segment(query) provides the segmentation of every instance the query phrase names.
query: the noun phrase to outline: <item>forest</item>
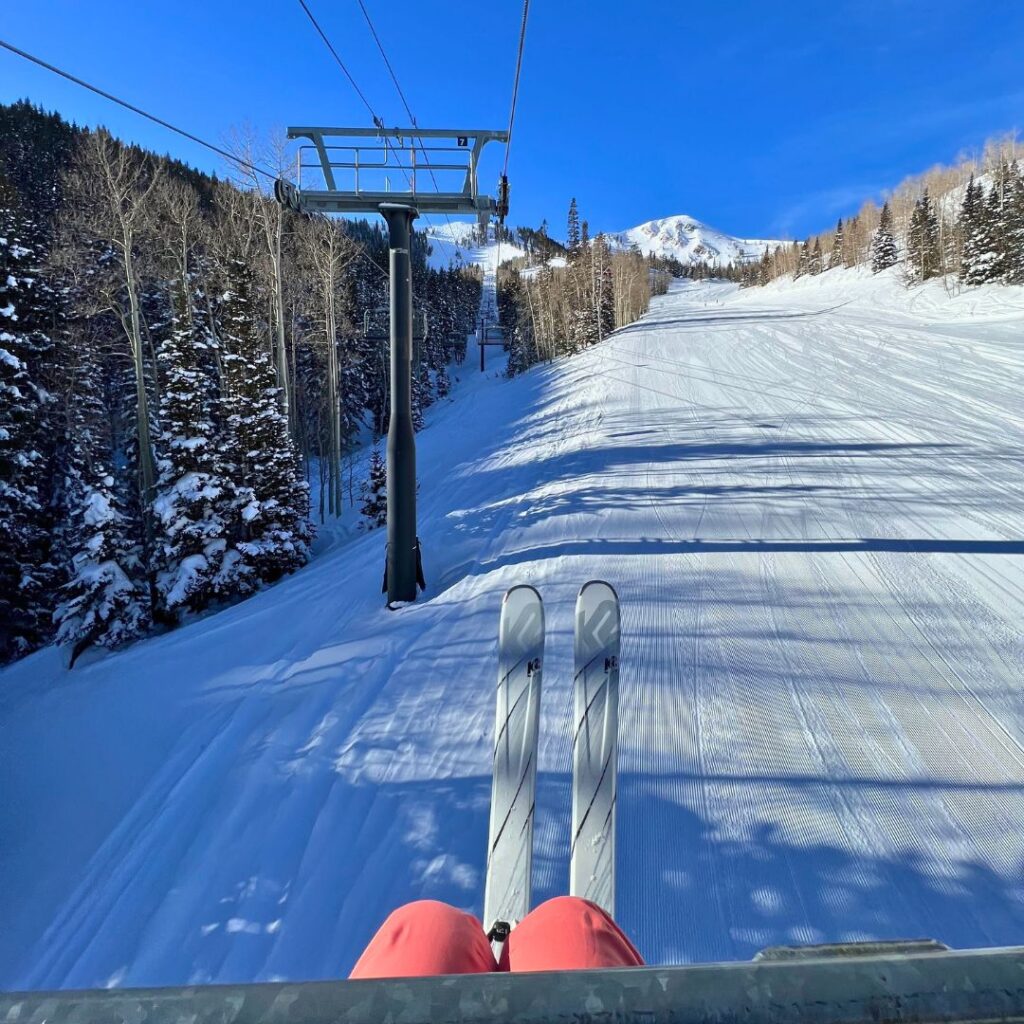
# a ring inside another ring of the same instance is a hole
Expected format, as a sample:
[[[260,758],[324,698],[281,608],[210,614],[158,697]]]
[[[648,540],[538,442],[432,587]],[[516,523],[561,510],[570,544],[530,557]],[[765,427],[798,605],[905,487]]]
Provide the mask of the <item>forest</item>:
[[[569,205],[565,246],[550,241],[543,226],[537,233],[517,233],[527,252],[526,260],[512,261],[498,269],[498,298],[500,318],[510,340],[508,372],[515,375],[538,362],[578,352],[601,341],[613,331],[635,321],[648,310],[652,295],[665,293],[671,276],[686,276],[690,269],[643,255],[637,247],[624,251],[613,251],[601,233],[591,239],[587,220],[581,220],[575,197]]]
[[[247,596],[307,562],[316,521],[362,504],[369,525],[381,521],[381,460],[371,459],[371,479],[357,478],[355,453],[387,430],[387,369],[380,323],[387,306],[387,242],[381,225],[293,215],[268,197],[249,168],[254,159],[281,161],[272,144],[239,143],[239,165],[227,179],[212,177],[20,102],[0,108],[0,520],[0,661],[12,660],[53,641],[67,646],[70,664],[89,646],[112,647]],[[414,380],[414,416],[448,394],[450,362],[461,357],[480,301],[481,277],[477,268],[431,270],[423,237],[416,235],[413,255],[414,295],[428,325]]]
[[[979,156],[968,156],[905,180],[888,195],[881,208],[872,200],[866,201],[855,215],[838,221],[834,229],[765,252],[759,260],[738,268],[728,268],[728,275],[746,285],[763,285],[783,275],[815,275],[837,267],[870,266],[875,273],[900,263],[905,284],[912,285],[934,278],[941,278],[948,290],[989,283],[1024,284],[1024,175],[1021,168],[1024,149],[1013,137],[990,140]]]

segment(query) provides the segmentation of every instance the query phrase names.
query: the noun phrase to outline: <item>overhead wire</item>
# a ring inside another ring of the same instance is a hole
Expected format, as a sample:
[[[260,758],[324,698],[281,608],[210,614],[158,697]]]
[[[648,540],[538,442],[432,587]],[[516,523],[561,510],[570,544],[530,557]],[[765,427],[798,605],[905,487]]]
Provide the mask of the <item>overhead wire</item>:
[[[383,126],[365,95],[359,87],[354,77],[348,69],[317,20],[304,0],[297,0],[338,65],[369,112],[375,124],[379,129]]]
[[[519,39],[515,73],[513,86],[504,162],[503,175],[507,175],[514,123],[517,106],[517,101],[522,65],[529,6],[530,0],[524,0],[523,11]]]
[[[507,181],[507,176],[515,117],[524,50],[530,0],[524,0],[513,85],[505,152],[502,174],[502,182]],[[496,239],[497,245],[495,275],[495,292],[497,301],[497,291],[498,277],[500,270],[500,258],[501,240],[499,232],[496,228]]]
[[[278,176],[274,173],[249,162],[139,107],[21,49],[8,42],[0,39],[0,46],[21,57],[45,69],[165,128],[218,154],[236,164],[275,181]]]
[[[418,128],[417,121],[399,82],[395,71],[363,0],[356,0],[359,6],[387,69],[407,115],[413,128]],[[419,146],[429,171],[432,182],[436,190],[440,192],[440,187],[430,163],[429,156],[420,137]],[[448,214],[443,213],[454,240],[455,236],[455,229]],[[448,243],[455,253],[459,250],[456,246]]]
[[[411,191],[413,190],[413,184],[406,169],[401,163],[400,157],[387,136],[383,120],[377,113],[334,47],[326,33],[313,14],[305,0],[297,0],[338,65],[349,81],[369,113],[373,124],[381,134],[385,148],[393,153]],[[363,12],[369,24],[383,56],[383,49],[367,13],[364,7]],[[385,61],[397,85],[390,63],[385,54]],[[423,215],[432,228],[435,227],[427,214]],[[404,103],[404,96],[399,88]],[[406,111],[410,110],[406,103]],[[436,178],[434,182],[436,188]]]
[[[220,155],[231,163],[274,181],[278,179],[278,175],[231,152],[213,144],[190,132],[76,76],[0,38],[0,46],[17,55],[49,71],[106,99]],[[365,259],[383,276],[388,277],[388,273],[373,260],[361,245],[357,252]]]

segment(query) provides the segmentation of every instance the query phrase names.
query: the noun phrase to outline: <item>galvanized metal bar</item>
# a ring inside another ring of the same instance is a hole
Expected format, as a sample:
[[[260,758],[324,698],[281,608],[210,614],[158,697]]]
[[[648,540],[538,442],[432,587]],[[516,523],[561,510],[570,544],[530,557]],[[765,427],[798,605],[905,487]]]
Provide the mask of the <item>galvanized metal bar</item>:
[[[382,163],[371,163],[355,161],[348,161],[330,160],[330,166],[334,169],[349,169],[360,168],[365,170],[370,169],[392,169],[396,167],[404,167],[409,170],[413,169],[413,164],[406,165]],[[436,170],[467,171],[467,164],[443,164],[431,163],[430,168]],[[304,163],[300,166],[307,168],[317,168],[322,166],[318,163]]]
[[[409,190],[398,189],[398,195],[410,195],[413,203],[422,213],[471,214],[483,221],[497,210],[495,199],[480,192],[478,172],[480,156],[485,145],[493,141],[507,141],[507,132],[489,130],[396,128],[390,129],[313,127],[304,126],[288,128],[288,138],[307,138],[313,143],[326,189],[305,189],[299,176],[297,208],[304,211],[330,213],[372,212],[383,202],[393,201],[389,179],[384,181],[384,192],[380,190],[379,173],[374,191],[364,191],[363,184],[366,172],[381,172],[395,166],[403,171]],[[418,150],[433,172],[464,173],[462,192],[442,192],[433,176],[434,191],[421,192],[420,183],[421,162]],[[430,163],[430,152],[464,153],[465,162]],[[335,171],[354,171],[355,189],[338,189]],[[331,159],[333,150],[352,155],[352,159]],[[361,139],[373,139],[376,143],[363,147],[352,142]],[[443,140],[443,146],[424,145],[424,140]],[[380,159],[366,160],[367,154],[380,154]],[[300,171],[308,166],[300,157]],[[402,153],[408,154],[403,164]]]
[[[404,195],[412,197],[412,193],[397,191],[363,191],[359,193],[318,192],[302,190],[301,195],[301,207],[304,212],[376,212],[381,203],[394,202]],[[495,209],[492,197],[481,196],[474,200],[459,193],[442,193],[420,192],[416,195],[416,208],[422,213],[447,213],[490,214]]]
[[[328,189],[333,190],[337,188],[330,164],[324,146],[321,134],[313,134],[312,138],[320,159],[321,167],[325,180]]]
[[[905,955],[840,957],[800,961],[767,961],[688,966],[522,974],[499,973],[428,978],[153,989],[12,993],[0,995],[0,1019],[7,1024],[365,1024],[397,1020],[405,1024],[566,1024],[883,1024],[1024,1022],[1024,948]]]
[[[287,134],[288,138],[311,137],[316,133],[326,136],[373,137],[378,138],[384,136],[391,138],[457,138],[461,137],[480,138],[490,141],[508,142],[508,131],[463,129],[465,128],[451,129],[394,128],[381,131],[376,128],[355,128],[318,126],[308,127],[288,127]]]

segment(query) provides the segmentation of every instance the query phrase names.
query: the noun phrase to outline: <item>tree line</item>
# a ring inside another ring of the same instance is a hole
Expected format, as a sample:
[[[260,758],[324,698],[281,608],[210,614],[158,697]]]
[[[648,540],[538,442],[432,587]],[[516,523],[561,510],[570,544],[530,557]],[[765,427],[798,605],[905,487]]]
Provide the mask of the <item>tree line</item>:
[[[387,243],[380,225],[303,217],[276,205],[241,164],[227,181],[120,142],[103,130],[87,131],[24,102],[0,107],[0,535],[0,662],[56,641],[69,647],[71,662],[89,645],[113,647],[208,608],[239,600],[307,562],[316,518],[337,515],[360,500],[367,484],[355,478],[357,446],[384,431],[388,417],[386,344],[377,325],[387,305]],[[415,417],[450,389],[449,363],[464,354],[483,286],[477,270],[432,270],[424,238],[416,234],[413,247],[414,292],[429,324],[414,381]],[[241,159],[283,165],[283,152],[238,145]]]
[[[536,233],[520,227],[516,237],[529,241],[527,251],[543,260],[536,266],[516,265],[524,261],[513,261],[498,270],[498,313],[509,340],[508,374],[518,374],[537,362],[580,351],[599,342],[615,330],[638,319],[648,310],[651,296],[666,291],[669,271],[655,269],[636,246],[626,251],[612,251],[602,233],[591,239],[587,220],[581,221],[575,197],[569,205],[566,245],[549,242],[544,224]]]
[[[866,201],[856,215],[838,222],[834,229],[776,249],[739,269],[739,279],[743,285],[763,285],[783,275],[812,276],[837,267],[869,266],[876,273],[900,263],[904,281],[909,285],[940,277],[949,288],[989,283],[1024,284],[1024,149],[1012,138],[989,141],[980,157],[963,158],[950,167],[937,167],[920,176],[909,178],[890,194],[880,209],[873,201]]]

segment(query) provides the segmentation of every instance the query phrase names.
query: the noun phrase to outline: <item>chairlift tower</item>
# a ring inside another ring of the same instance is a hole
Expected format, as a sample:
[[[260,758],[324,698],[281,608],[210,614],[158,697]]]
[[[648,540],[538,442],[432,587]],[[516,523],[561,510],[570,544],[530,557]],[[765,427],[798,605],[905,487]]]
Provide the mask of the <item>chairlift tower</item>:
[[[380,213],[388,224],[389,238],[390,318],[390,415],[387,446],[387,557],[384,588],[389,603],[413,601],[424,582],[416,516],[416,464],[411,402],[413,315],[410,249],[413,222],[420,213],[472,214],[485,224],[493,214],[503,218],[507,212],[508,184],[503,176],[498,186],[498,201],[480,191],[478,177],[480,157],[488,142],[508,142],[508,132],[459,129],[290,127],[288,138],[310,140],[298,149],[296,185],[280,179],[275,184],[275,196],[281,204],[302,213]]]

